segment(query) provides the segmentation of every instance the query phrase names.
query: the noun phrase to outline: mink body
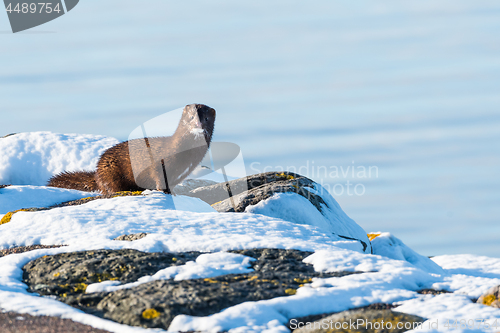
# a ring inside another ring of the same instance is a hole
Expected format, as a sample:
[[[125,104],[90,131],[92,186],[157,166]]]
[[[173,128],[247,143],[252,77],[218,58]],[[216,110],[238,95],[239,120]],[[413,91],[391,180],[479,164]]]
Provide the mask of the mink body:
[[[185,107],[179,124],[174,134],[168,137],[157,137],[129,140],[118,144],[106,150],[101,156],[98,162],[96,171],[64,172],[53,177],[48,181],[48,186],[67,188],[85,191],[98,191],[104,194],[109,194],[121,191],[136,191],[148,189],[155,189],[170,193],[172,188],[188,176],[201,161],[209,148],[212,138],[216,113],[214,109],[202,104],[192,104]]]

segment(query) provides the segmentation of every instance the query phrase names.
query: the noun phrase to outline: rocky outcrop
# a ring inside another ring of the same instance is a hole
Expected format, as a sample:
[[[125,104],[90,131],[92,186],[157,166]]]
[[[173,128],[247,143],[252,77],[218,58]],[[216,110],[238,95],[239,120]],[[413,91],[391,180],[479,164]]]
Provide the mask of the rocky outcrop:
[[[229,199],[230,196],[236,196],[264,185],[287,180],[303,177],[291,172],[268,172],[249,176],[230,181],[227,183],[223,182],[207,186],[200,187],[184,194],[187,195],[199,198],[212,205]],[[232,211],[240,212],[245,211],[236,209]],[[223,211],[231,211],[229,210],[220,210]]]
[[[477,302],[478,303],[497,308],[500,308],[500,286],[496,286],[491,288],[478,299]]]
[[[0,327],[2,333],[109,333],[109,332],[76,322],[69,319],[63,319],[59,317],[43,316],[33,316],[23,313],[8,312],[4,313],[0,312]]]
[[[359,241],[365,253],[372,253],[371,245],[365,231],[346,215],[332,196],[321,186],[309,178],[290,172],[267,172],[246,177],[224,183],[201,187],[187,193],[186,195],[197,197],[212,205],[218,212],[243,212],[254,213],[283,219],[294,223],[315,225],[344,239]]]
[[[88,284],[110,280],[124,283],[133,282],[142,276],[154,274],[159,270],[171,266],[184,265],[187,261],[194,260],[201,253],[197,252],[189,252],[177,254],[169,253],[147,253],[129,249],[121,250],[101,250],[66,253],[41,257],[25,265],[23,279],[28,282],[30,291],[45,295],[55,295],[61,297],[66,302],[73,303],[71,296],[76,296],[84,292]]]
[[[185,280],[159,280],[142,284],[132,288],[109,292],[85,293],[87,284],[109,280],[125,283],[132,282],[145,275],[151,275],[166,267],[182,265],[198,256],[199,252],[173,253],[145,253],[134,250],[104,250],[67,253],[39,258],[24,266],[24,279],[30,291],[45,295],[55,295],[59,300],[93,314],[129,325],[147,327],[157,327],[167,329],[174,317],[180,314],[199,316],[205,316],[216,313],[228,307],[249,301],[255,301],[293,295],[299,287],[311,282],[313,277],[339,277],[354,273],[350,272],[322,273],[315,272],[312,266],[303,262],[304,258],[313,253],[296,250],[268,249],[250,249],[231,252],[255,258],[251,263],[254,272],[243,274],[230,274],[216,277]]]
[[[369,307],[358,309],[345,311],[327,316],[314,321],[294,320],[290,321],[289,326],[293,331],[293,333],[330,333],[337,332],[390,333],[396,333],[408,331],[417,327],[426,320],[420,317],[393,311],[389,309],[375,309]]]

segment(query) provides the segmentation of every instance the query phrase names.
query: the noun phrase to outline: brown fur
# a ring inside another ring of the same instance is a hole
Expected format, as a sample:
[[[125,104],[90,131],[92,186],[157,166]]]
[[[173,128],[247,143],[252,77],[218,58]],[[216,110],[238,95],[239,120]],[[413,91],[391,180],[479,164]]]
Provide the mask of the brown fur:
[[[63,188],[67,188],[90,192],[99,190],[98,189],[94,176],[95,176],[95,171],[80,171],[78,172],[63,172],[51,178],[48,183],[48,186]]]
[[[64,172],[51,178],[48,184],[50,186],[68,188],[86,191],[99,191],[104,194],[109,194],[120,191],[134,191],[148,189],[162,190],[169,193],[171,189],[191,173],[204,157],[211,142],[214,128],[215,110],[202,104],[191,104],[184,108],[181,120],[174,134],[169,137],[158,137],[143,139],[136,139],[120,143],[106,150],[99,159],[96,172]],[[167,179],[165,183],[165,174]]]

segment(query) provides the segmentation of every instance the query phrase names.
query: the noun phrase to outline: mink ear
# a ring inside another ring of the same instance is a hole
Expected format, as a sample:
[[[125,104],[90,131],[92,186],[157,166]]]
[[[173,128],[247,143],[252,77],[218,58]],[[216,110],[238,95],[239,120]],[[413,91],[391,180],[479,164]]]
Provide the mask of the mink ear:
[[[215,109],[211,108],[210,107],[210,112],[211,116],[215,118],[216,114],[216,113]]]

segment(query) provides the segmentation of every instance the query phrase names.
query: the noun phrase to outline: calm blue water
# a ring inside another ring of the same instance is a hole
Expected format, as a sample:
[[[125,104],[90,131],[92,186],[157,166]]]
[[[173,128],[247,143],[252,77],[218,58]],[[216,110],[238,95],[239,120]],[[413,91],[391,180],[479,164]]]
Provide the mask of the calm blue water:
[[[203,1],[194,2],[109,0],[103,2],[83,0],[71,12],[54,21],[24,33],[11,34],[6,14],[0,14],[0,89],[1,135],[13,132],[46,130],[54,132],[104,134],[124,139],[141,123],[164,112],[195,102],[208,104],[218,110],[215,139],[240,144],[249,173],[265,169],[296,168],[327,187],[349,215],[368,231],[390,231],[420,253],[427,255],[466,253],[500,256],[500,176],[500,3],[496,1],[387,1],[380,3],[365,1],[347,2],[317,1],[313,4],[299,1]],[[372,169],[371,177],[357,172]]]

